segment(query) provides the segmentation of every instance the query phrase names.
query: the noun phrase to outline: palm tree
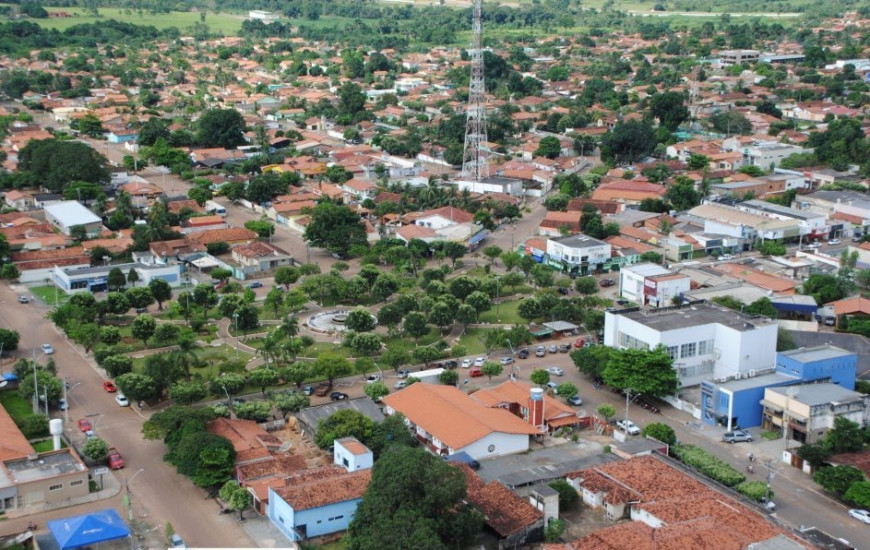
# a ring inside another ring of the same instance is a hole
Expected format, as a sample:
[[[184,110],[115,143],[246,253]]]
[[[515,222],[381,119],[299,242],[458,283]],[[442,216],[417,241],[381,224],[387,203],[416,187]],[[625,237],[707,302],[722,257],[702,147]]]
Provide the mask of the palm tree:
[[[299,331],[299,326],[298,317],[294,316],[286,316],[283,321],[278,330],[282,333],[285,337],[290,338],[296,337]]]
[[[280,341],[283,335],[277,330],[272,330],[262,340],[262,347],[260,348],[260,352],[263,356],[266,362],[266,366],[270,367],[270,358],[274,357],[278,354],[280,347]]]

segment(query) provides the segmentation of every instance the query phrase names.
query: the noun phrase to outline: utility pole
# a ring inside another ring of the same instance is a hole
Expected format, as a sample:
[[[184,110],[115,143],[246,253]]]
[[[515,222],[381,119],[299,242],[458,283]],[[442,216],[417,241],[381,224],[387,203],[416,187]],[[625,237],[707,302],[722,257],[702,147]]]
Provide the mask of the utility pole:
[[[482,46],[482,0],[474,0],[473,13],[473,41],[470,53],[471,61],[471,70],[463,160],[462,176],[476,182],[489,177],[489,168],[487,159],[483,154],[481,146],[487,140],[484,77],[484,66]]]

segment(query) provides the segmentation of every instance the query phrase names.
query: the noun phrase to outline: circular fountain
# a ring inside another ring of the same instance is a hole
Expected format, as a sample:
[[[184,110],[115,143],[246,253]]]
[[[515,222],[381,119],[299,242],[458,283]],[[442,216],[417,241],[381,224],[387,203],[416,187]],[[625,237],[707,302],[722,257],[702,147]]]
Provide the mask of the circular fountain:
[[[317,313],[309,317],[306,322],[307,326],[313,331],[328,333],[347,330],[346,323],[349,314],[349,310],[332,310]]]

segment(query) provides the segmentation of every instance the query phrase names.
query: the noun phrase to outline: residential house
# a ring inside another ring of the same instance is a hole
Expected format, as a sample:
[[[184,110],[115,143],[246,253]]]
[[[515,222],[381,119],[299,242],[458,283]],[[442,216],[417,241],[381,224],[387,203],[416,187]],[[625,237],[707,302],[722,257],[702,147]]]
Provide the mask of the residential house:
[[[635,180],[614,179],[608,182],[603,182],[592,192],[591,199],[599,201],[612,201],[629,205],[639,205],[644,199],[661,199],[667,188],[663,185]]]
[[[538,228],[538,234],[547,237],[556,237],[580,233],[580,220],[582,213],[577,211],[570,211],[566,212],[556,211],[547,211]]]
[[[80,226],[84,227],[86,234],[91,237],[98,235],[103,229],[102,219],[88,209],[76,201],[65,201],[63,202],[45,207],[45,217],[48,222],[66,235],[71,235],[71,231],[73,227]]]
[[[595,239],[582,234],[565,237],[546,239],[546,251],[549,265],[558,269],[563,272],[576,275],[585,275],[590,274],[598,270],[611,259],[611,244]]]
[[[844,388],[837,384],[827,383],[814,383],[784,387],[766,388],[763,403],[766,430],[777,426],[784,427],[786,441],[792,440],[805,444],[814,444],[823,439],[828,431],[834,427],[834,420],[838,417],[845,418],[862,426],[866,426],[870,420],[870,396]]]
[[[221,242],[225,242],[231,245],[236,244],[247,244],[255,241],[258,237],[257,233],[246,228],[230,227],[223,229],[219,229],[207,230],[189,234],[185,238],[188,242],[206,245]]]
[[[371,478],[371,469],[365,469],[349,472],[331,465],[328,469],[307,470],[286,478],[284,487],[269,487],[267,515],[275,526],[291,541],[302,541],[346,530],[352,519]]]
[[[372,468],[374,459],[372,451],[354,437],[350,436],[334,440],[334,446],[333,455],[334,464],[344,468],[349,472]]]
[[[775,363],[777,324],[764,317],[752,317],[709,303],[695,303],[690,305],[661,310],[633,308],[605,312],[604,344],[615,348],[651,349],[662,344],[673,360],[681,385],[685,387],[699,385],[703,380],[728,378],[745,372],[770,370]]]
[[[5,192],[3,199],[5,204],[12,208],[19,210],[30,210],[31,208],[35,208],[35,200],[31,193],[13,189]]]
[[[190,241],[186,239],[177,239],[166,241],[154,241],[149,244],[149,251],[156,260],[162,263],[166,263],[171,260],[181,262],[196,259],[203,256],[207,253],[207,249],[204,244]]]
[[[259,273],[266,271],[273,270],[281,266],[288,266],[293,264],[293,258],[289,253],[273,245],[263,242],[255,241],[248,244],[238,245],[232,248],[232,259],[240,264],[241,268],[246,274]]]
[[[191,217],[181,222],[181,233],[185,235],[203,231],[219,229],[225,229],[229,227],[224,217],[219,215],[204,215]]]

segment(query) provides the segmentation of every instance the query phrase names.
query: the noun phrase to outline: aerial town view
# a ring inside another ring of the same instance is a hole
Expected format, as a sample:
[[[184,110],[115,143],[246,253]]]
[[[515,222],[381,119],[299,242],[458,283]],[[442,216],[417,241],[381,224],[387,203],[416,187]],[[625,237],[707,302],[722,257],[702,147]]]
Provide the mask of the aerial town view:
[[[304,0],[12,0],[0,4],[0,550],[215,548],[290,548],[304,550],[735,550],[870,549],[870,2],[853,0]]]

